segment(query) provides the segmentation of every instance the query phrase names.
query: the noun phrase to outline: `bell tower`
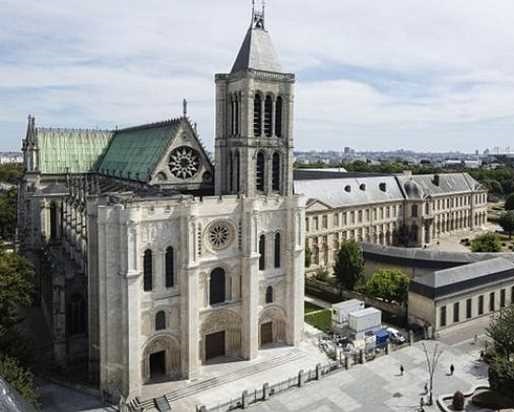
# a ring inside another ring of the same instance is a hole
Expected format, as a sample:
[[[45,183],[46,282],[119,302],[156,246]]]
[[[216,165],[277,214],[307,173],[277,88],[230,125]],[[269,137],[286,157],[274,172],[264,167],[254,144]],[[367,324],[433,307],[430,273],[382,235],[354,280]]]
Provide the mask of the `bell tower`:
[[[251,23],[230,73],[216,75],[216,137],[215,141],[216,175],[215,189],[217,194],[243,194],[250,197],[275,193],[286,197],[293,194],[293,116],[295,75],[283,71],[266,27],[264,3],[259,11],[253,5]]]

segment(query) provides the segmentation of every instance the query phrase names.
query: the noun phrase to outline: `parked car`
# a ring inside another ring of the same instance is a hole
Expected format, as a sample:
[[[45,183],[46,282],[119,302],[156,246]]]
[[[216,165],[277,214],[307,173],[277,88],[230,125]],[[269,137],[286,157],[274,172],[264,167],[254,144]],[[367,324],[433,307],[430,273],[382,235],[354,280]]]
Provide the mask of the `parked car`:
[[[406,338],[396,329],[390,327],[385,330],[388,332],[388,333],[392,342],[398,344],[402,344],[406,342]]]

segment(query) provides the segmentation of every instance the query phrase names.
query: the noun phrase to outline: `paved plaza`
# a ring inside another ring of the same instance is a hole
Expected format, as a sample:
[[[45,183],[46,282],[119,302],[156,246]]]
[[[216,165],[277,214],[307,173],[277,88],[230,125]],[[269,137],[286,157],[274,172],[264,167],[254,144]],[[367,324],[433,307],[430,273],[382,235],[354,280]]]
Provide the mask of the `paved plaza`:
[[[293,389],[254,406],[250,410],[254,412],[287,412],[291,411],[320,412],[365,412],[416,411],[419,406],[420,397],[424,394],[424,386],[427,381],[427,373],[425,367],[425,357],[421,341],[413,346],[403,349],[365,364],[356,366],[349,370],[337,372],[319,382],[313,382],[300,389]],[[479,359],[479,345],[473,345],[472,340],[451,346],[439,343],[444,350],[435,379],[435,396],[460,390],[465,391],[478,384],[487,384],[487,368]],[[451,363],[455,365],[455,376],[448,376],[448,370]],[[405,371],[404,376],[400,375],[400,365],[404,365]],[[439,410],[434,407],[430,408],[425,407],[426,411]],[[434,341],[428,341],[427,345],[435,345]]]

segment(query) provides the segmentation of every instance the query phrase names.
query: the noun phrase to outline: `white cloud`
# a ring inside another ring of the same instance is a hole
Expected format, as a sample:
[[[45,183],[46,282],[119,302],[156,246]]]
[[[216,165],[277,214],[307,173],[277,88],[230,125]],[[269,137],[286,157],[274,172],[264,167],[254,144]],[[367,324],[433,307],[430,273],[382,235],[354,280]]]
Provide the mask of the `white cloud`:
[[[269,3],[267,23],[285,67],[298,73],[295,137],[297,148],[330,148],[349,145],[365,149],[393,149],[400,146],[421,149],[470,149],[509,144],[514,124],[514,1],[496,0],[494,6],[482,0],[391,0],[384,2],[361,0],[344,0],[318,3],[311,0],[279,0]],[[191,100],[190,113],[198,123],[208,145],[212,147],[214,127],[214,73],[230,69],[249,22],[249,1],[224,0],[76,1],[0,0],[0,149],[18,148],[27,113],[34,113],[43,125],[87,127],[136,124],[179,115],[183,96]]]

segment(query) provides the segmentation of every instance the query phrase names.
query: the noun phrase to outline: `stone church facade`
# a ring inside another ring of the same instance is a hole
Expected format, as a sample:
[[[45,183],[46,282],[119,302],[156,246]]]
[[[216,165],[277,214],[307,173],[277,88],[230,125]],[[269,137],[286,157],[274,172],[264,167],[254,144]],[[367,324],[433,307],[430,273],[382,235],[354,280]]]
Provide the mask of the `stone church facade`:
[[[30,117],[23,148],[26,173],[20,187],[18,229],[21,250],[33,261],[39,275],[41,303],[53,342],[54,362],[68,368],[79,359],[87,359],[90,378],[96,381],[104,394],[114,399],[121,395],[131,398],[139,395],[143,384],[155,381],[193,378],[201,373],[201,366],[215,358],[255,359],[263,348],[270,344],[298,345],[303,335],[304,251],[305,202],[302,196],[293,194],[293,111],[295,75],[283,72],[264,24],[264,14],[255,12],[231,73],[216,75],[216,168],[210,161],[187,114],[186,103],[182,117],[158,123],[111,131],[42,128]]]

